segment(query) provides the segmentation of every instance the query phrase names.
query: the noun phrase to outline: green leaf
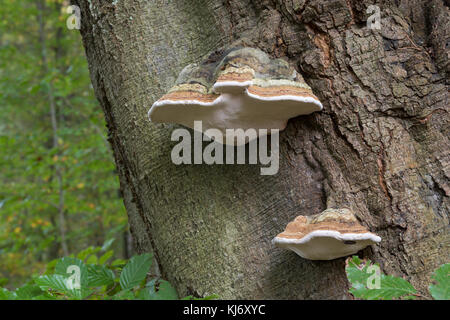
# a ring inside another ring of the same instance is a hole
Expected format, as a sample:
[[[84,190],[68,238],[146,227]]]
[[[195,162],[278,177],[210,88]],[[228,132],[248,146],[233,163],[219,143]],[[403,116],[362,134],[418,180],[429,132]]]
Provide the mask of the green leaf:
[[[87,248],[78,253],[77,258],[84,261],[88,256],[96,253],[102,249],[98,247],[96,247],[91,246]]]
[[[67,278],[76,276],[79,271],[80,283],[81,287],[88,287],[88,273],[87,266],[80,259],[68,257],[65,257],[60,259],[57,263],[55,267],[55,274],[57,274]],[[78,267],[79,269],[75,268]]]
[[[142,254],[144,255],[139,255],[132,258],[129,261],[123,269],[120,278],[120,284],[123,290],[131,289],[136,286],[140,285],[141,282],[145,279],[151,265],[152,261],[152,254]]]
[[[178,300],[178,295],[176,291],[168,281],[162,280],[152,280],[147,283],[146,287],[141,290],[138,295],[139,299],[146,300]]]
[[[160,280],[157,289],[156,293],[158,300],[176,300],[178,299],[178,295],[175,289],[169,282],[164,280]]]
[[[113,250],[110,250],[108,251],[99,258],[98,263],[98,264],[102,265],[106,263],[106,261],[110,259],[113,256],[114,252]]]
[[[83,299],[91,293],[91,290],[81,287],[80,289],[70,288],[69,285],[68,278],[58,274],[48,275],[41,276],[35,279],[35,283],[43,290],[48,291],[46,290],[56,291],[67,295],[72,298],[77,299]]]
[[[415,288],[407,281],[401,278],[382,274],[381,277],[381,284],[380,289],[370,289],[362,296],[368,299],[377,299],[390,300],[395,298],[399,298],[406,295],[410,296],[416,293]]]
[[[416,292],[415,288],[407,281],[401,278],[389,275],[387,276],[381,273],[379,265],[375,264],[372,264],[370,260],[366,262],[360,260],[358,257],[354,256],[354,257],[347,259],[346,271],[348,280],[351,284],[350,293],[357,298],[371,300],[400,298],[405,296],[409,299],[413,299]]]
[[[67,285],[67,279],[61,275],[56,274],[54,275],[47,275],[41,276],[35,279],[35,282],[41,289],[46,291],[50,289],[52,290],[56,290],[63,293],[68,293],[70,290]]]
[[[366,283],[371,274],[370,275],[367,271],[367,264],[361,265],[361,260],[360,262],[359,258],[355,260],[350,260],[346,269],[348,280],[352,283]],[[370,263],[370,260],[367,262]]]
[[[64,278],[67,289],[65,292],[68,295],[77,299],[82,299],[89,295],[92,292],[89,289],[88,269],[86,265],[82,260],[76,258],[70,257],[64,257],[57,262],[55,268],[55,275],[59,275]]]
[[[111,266],[118,267],[124,267],[126,265],[127,261],[128,260],[122,259],[118,259],[114,260],[111,264]]]
[[[135,300],[135,298],[136,298],[134,294],[131,290],[132,289],[126,289],[128,290],[124,290],[120,291],[113,296],[111,298],[114,300]]]
[[[450,300],[450,263],[441,266],[433,273],[431,277],[435,284],[430,284],[429,289],[430,293],[434,299],[439,300]]]
[[[89,257],[86,261],[87,264],[97,264],[98,260],[97,256],[94,254],[90,256]]]
[[[30,300],[34,298],[43,294],[44,293],[38,285],[32,284],[28,284],[30,285],[25,285],[20,288],[16,289],[17,298],[21,300]]]
[[[5,288],[0,288],[0,300],[15,300],[17,297],[15,292],[12,292],[8,290]]]
[[[100,265],[89,265],[88,268],[88,286],[91,287],[97,287],[105,285],[110,285],[114,283],[115,276],[113,271],[104,266]]]

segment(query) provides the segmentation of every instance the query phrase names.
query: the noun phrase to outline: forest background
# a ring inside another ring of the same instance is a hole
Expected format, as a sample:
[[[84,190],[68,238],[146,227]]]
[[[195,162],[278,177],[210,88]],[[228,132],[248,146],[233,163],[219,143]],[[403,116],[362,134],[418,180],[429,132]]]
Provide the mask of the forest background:
[[[47,263],[59,257],[77,253],[89,247],[102,247],[113,253],[111,259],[128,259],[133,253],[126,212],[121,198],[119,184],[112,154],[107,138],[107,131],[102,110],[94,96],[79,30],[68,28],[66,22],[70,15],[67,11],[68,1],[56,0],[2,0],[0,8],[0,227],[0,285],[11,289],[19,286],[32,275],[42,273]]]

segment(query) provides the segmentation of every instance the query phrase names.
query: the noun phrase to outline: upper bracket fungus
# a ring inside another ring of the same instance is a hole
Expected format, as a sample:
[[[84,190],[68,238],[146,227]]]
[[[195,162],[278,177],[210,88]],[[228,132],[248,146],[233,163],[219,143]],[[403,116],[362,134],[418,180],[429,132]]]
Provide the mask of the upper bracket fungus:
[[[161,123],[168,122],[181,124],[194,129],[194,121],[202,121],[203,134],[218,141],[217,134],[209,134],[209,129],[219,129],[225,138],[218,142],[228,144],[236,144],[235,137],[235,129],[256,129],[258,135],[265,134],[271,129],[283,130],[286,126],[288,119],[300,115],[305,115],[322,109],[322,104],[302,78],[289,63],[281,59],[270,59],[268,55],[259,49],[249,48],[235,48],[224,53],[217,58],[209,58],[203,63],[189,65],[182,70],[174,86],[161,98],[153,104],[148,113],[150,121]],[[237,145],[249,142],[247,137],[243,140],[238,140]]]
[[[375,234],[370,232],[364,227],[358,223],[357,219],[351,211],[347,209],[328,209],[319,214],[311,216],[299,216],[293,221],[288,224],[285,230],[273,239],[273,243],[279,247],[289,249],[293,251],[303,258],[313,260],[330,260],[346,256],[353,254],[370,245],[380,242],[381,238]]]

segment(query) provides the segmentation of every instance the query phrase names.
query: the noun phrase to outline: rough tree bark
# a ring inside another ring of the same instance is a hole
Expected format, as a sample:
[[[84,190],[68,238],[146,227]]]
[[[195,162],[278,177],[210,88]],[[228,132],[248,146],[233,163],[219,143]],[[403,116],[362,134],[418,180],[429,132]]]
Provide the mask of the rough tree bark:
[[[270,242],[296,215],[310,215],[331,207],[348,207],[354,210],[363,225],[382,237],[382,243],[360,253],[380,263],[384,272],[406,277],[425,295],[431,271],[449,259],[449,179],[448,54],[449,6],[442,0],[423,1],[417,0],[367,1],[349,0],[170,0],[85,1],[77,0],[72,2],[81,7],[82,35],[95,92],[105,114],[135,245],[139,252],[154,250],[163,276],[173,283],[181,295],[218,293],[222,298],[281,299],[350,299],[344,268],[345,258],[329,261],[307,261],[290,252],[275,248]],[[259,176],[259,165],[173,165],[170,159],[171,148],[177,143],[170,141],[171,132],[177,125],[149,123],[146,114],[151,104],[169,89],[184,66],[201,60],[206,54],[240,39],[241,44],[259,48],[273,57],[282,57],[294,65],[324,104],[324,111],[290,120],[287,129],[280,134],[280,172],[273,176]],[[382,20],[381,31],[367,28],[367,8],[371,3],[380,6]]]

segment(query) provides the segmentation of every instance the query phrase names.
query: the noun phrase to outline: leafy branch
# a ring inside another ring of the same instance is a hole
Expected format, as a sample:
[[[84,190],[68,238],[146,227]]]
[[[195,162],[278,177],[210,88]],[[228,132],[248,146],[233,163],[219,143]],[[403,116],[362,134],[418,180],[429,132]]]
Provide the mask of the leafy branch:
[[[89,247],[78,254],[77,257],[71,256],[55,260],[49,263],[45,274],[34,278],[18,289],[11,291],[0,287],[0,300],[175,300],[179,298],[175,288],[167,281],[155,276],[149,279],[149,271],[153,258],[150,253],[134,256],[128,261],[118,259],[108,264],[107,260],[112,256],[111,250],[99,257],[96,255],[102,248]],[[218,297],[213,295],[201,299],[210,300]],[[200,299],[188,296],[182,299]],[[116,273],[121,273],[117,277]]]
[[[406,280],[402,278],[390,275],[386,275],[382,273],[379,265],[368,260],[362,260],[356,256],[346,259],[346,271],[347,277],[351,285],[350,292],[355,298],[370,300],[410,299],[415,299],[419,297],[425,299],[430,299],[421,294]],[[435,271],[431,277],[434,283],[429,286],[429,291],[432,297],[437,300],[450,300],[450,295],[449,291],[450,283],[450,264],[444,264]]]

